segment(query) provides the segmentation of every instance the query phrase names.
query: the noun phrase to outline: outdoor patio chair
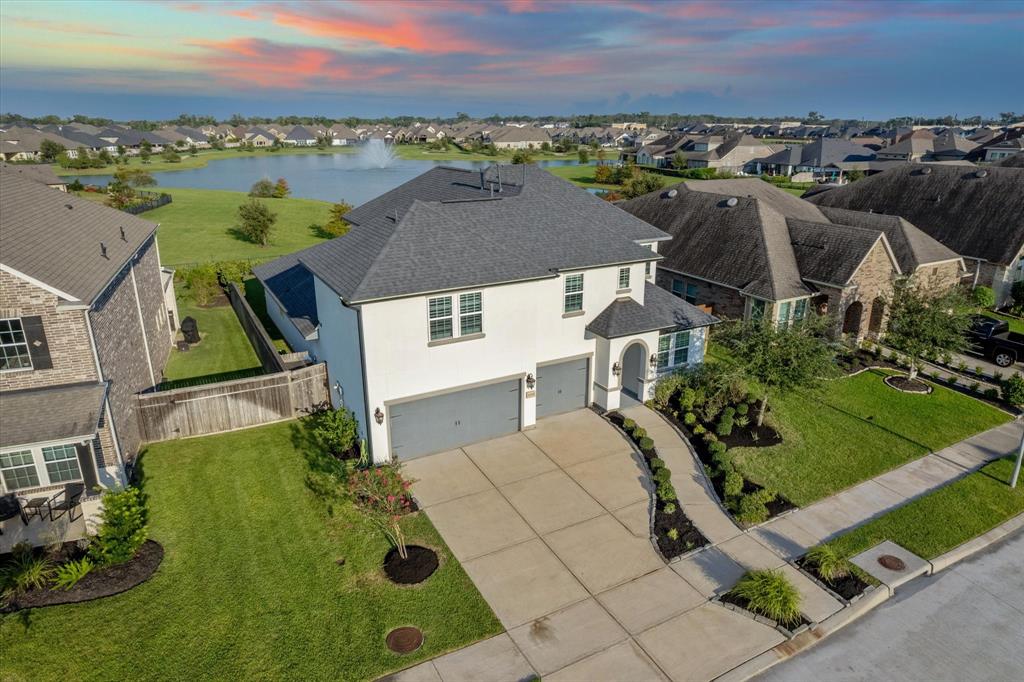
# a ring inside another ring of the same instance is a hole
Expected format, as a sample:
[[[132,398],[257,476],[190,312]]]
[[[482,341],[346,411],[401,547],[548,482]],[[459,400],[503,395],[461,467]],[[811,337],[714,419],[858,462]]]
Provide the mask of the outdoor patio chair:
[[[58,492],[47,501],[47,506],[49,511],[51,522],[61,517],[65,513],[69,513],[69,520],[73,521],[81,517],[81,510],[78,517],[74,517],[74,510],[80,506],[80,499],[84,493],[86,486],[82,483],[73,483],[65,485],[63,490]]]
[[[0,535],[3,534],[2,522],[20,516],[24,525],[28,525],[28,520],[22,507],[19,499],[14,493],[11,493],[0,496]]]

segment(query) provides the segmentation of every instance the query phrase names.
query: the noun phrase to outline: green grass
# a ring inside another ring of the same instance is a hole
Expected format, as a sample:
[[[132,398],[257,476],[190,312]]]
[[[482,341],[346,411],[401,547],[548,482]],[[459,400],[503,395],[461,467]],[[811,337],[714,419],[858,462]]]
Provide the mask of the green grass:
[[[272,319],[267,313],[266,306],[266,299],[262,283],[252,276],[243,283],[244,296],[268,333],[278,351],[288,352],[292,351],[284,337]]]
[[[296,251],[322,241],[323,237],[310,227],[313,223],[321,225],[328,221],[330,203],[311,199],[291,198],[262,200],[279,216],[268,246],[263,247],[246,240],[236,233],[238,207],[249,198],[245,193],[219,190],[159,188],[173,196],[172,203],[145,213],[139,217],[161,224],[158,235],[162,263],[171,267],[203,261],[239,259],[268,259]]]
[[[151,536],[165,546],[165,560],[152,580],[122,595],[78,605],[54,607],[0,617],[0,680],[36,680],[307,679],[368,680],[500,632],[502,627],[423,513],[404,520],[409,541],[439,549],[441,567],[419,587],[396,587],[385,579],[379,567],[389,546],[381,533],[346,502],[329,509],[309,492],[304,481],[310,467],[297,446],[296,421],[227,434],[151,445],[143,456],[145,490],[149,498]],[[414,625],[425,631],[424,645],[417,653],[402,657],[387,651],[383,638],[393,627]]]
[[[193,346],[187,351],[172,350],[164,371],[167,381],[165,387],[184,385],[188,379],[213,375],[225,375],[224,378],[240,378],[260,372],[261,364],[244,331],[232,307],[221,297],[223,304],[209,307],[200,307],[185,299],[179,299],[178,303],[180,319],[190,316],[196,318],[202,342]]]
[[[885,540],[890,540],[926,559],[932,559],[988,531],[1024,511],[1024,485],[1012,490],[1008,484],[1013,468],[1013,459],[1007,458],[992,462],[979,470],[890,512],[830,542],[842,556],[851,557]]]
[[[606,190],[621,190],[621,186],[612,184],[597,183],[594,179],[596,165],[573,165],[571,166],[548,167],[544,169],[557,176],[570,181],[581,187]],[[682,178],[667,176],[658,174],[663,187],[677,184],[683,181]]]
[[[991,318],[1006,321],[1009,325],[1009,330],[1013,332],[1024,334],[1024,320],[988,310],[979,310],[980,313]]]
[[[785,442],[775,446],[760,448],[736,448],[731,451],[740,470],[748,479],[776,490],[793,503],[803,506],[885,472],[979,432],[1009,421],[1010,416],[984,403],[938,386],[930,395],[905,394],[883,385],[884,372],[874,370],[829,382],[818,393],[796,392],[770,403],[770,420],[782,433]]]
[[[140,168],[153,172],[176,171],[205,167],[211,161],[241,157],[266,155],[348,154],[356,151],[357,147],[332,147],[321,150],[315,147],[286,147],[272,153],[264,148],[247,151],[236,149],[212,150],[199,151],[196,156],[191,156],[186,152],[179,152],[182,161],[175,163],[163,161],[159,154],[153,154],[149,163],[143,163],[139,157],[130,157],[126,165],[131,168]],[[91,168],[83,169],[63,168],[58,164],[52,164],[54,172],[59,175],[87,176],[98,175],[111,175],[119,167],[113,164],[100,168]]]

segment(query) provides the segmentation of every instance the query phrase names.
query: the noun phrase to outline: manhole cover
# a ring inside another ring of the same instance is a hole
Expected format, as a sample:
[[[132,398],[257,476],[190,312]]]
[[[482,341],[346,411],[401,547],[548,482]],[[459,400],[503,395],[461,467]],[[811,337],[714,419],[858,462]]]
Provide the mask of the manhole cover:
[[[887,554],[879,557],[877,561],[880,565],[889,570],[896,571],[902,571],[906,569],[906,565],[904,561],[898,557]]]
[[[386,639],[386,643],[389,649],[397,653],[404,654],[410,653],[416,650],[422,645],[423,639],[423,634],[418,628],[412,627],[400,627],[388,633]]]

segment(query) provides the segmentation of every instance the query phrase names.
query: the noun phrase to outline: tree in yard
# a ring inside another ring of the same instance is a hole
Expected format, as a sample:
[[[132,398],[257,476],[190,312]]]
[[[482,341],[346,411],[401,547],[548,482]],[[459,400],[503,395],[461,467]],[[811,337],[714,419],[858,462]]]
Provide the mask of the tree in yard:
[[[43,139],[40,144],[39,152],[41,161],[48,163],[53,163],[61,153],[65,151],[65,147],[59,143],[48,139]]]
[[[587,149],[582,148],[578,150],[578,157],[579,163],[584,165],[589,163],[589,153]]]
[[[686,169],[688,166],[688,160],[685,155],[677,151],[672,157],[672,162],[673,168],[680,170]]]
[[[270,198],[274,196],[275,184],[267,178],[263,178],[254,183],[250,189],[249,196],[253,197]]]
[[[909,380],[916,379],[923,357],[961,350],[965,344],[965,335],[971,323],[972,305],[961,287],[944,288],[923,286],[911,282],[900,285],[895,289],[891,303],[887,304],[890,314],[886,339],[890,345],[906,353],[910,361]]]
[[[99,153],[97,158],[102,162],[104,166],[113,164],[113,159],[110,153],[107,149],[102,149]]]
[[[122,160],[127,161],[127,151],[124,145],[117,145],[117,155],[118,161]]]
[[[264,203],[252,198],[239,206],[238,213],[240,223],[239,230],[249,240],[262,246],[268,246],[272,230],[277,219],[277,214],[273,213]]]
[[[826,338],[828,320],[820,316],[812,315],[802,321],[784,327],[766,319],[733,324],[718,333],[719,340],[728,347],[745,376],[757,383],[763,391],[757,417],[757,425],[762,426],[770,397],[777,397],[795,390],[815,387],[835,372],[834,353]]]
[[[123,183],[132,187],[145,187],[157,185],[157,182],[149,172],[143,169],[137,168],[126,168],[118,168],[114,174],[114,178],[115,182]]]
[[[533,160],[531,155],[528,150],[521,149],[515,151],[512,157],[511,164],[532,164]]]
[[[324,233],[333,237],[341,236],[347,233],[349,229],[349,224],[342,217],[354,208],[343,200],[331,206],[329,221],[321,228]]]
[[[188,147],[188,152],[190,156],[197,156],[197,149],[195,145],[191,143]]]
[[[278,178],[274,186],[273,193],[273,198],[286,198],[290,193],[290,188],[287,182],[284,178]]]
[[[614,170],[611,166],[600,164],[594,168],[594,179],[596,183],[607,184],[614,184]]]
[[[143,140],[140,146],[140,150],[139,155],[143,163],[149,163],[149,159],[152,153],[152,147],[151,143],[147,140]]]
[[[661,179],[658,175],[651,173],[639,173],[641,174],[627,180],[623,185],[622,194],[628,199],[635,198],[661,189],[662,185]]]

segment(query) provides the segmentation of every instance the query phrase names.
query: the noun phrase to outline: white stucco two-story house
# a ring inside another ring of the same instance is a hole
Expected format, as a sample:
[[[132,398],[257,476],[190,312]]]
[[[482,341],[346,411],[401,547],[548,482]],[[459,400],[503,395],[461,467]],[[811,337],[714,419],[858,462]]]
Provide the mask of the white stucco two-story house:
[[[589,193],[534,166],[497,166],[481,171],[437,167],[348,213],[349,234],[257,267],[254,272],[265,285],[268,311],[293,347],[327,363],[334,404],[354,410],[375,462],[412,458],[532,427],[539,418],[595,404],[608,409],[618,408],[623,392],[639,399],[650,398],[658,374],[702,361],[707,329],[716,319],[653,284],[659,244],[670,236]]]

